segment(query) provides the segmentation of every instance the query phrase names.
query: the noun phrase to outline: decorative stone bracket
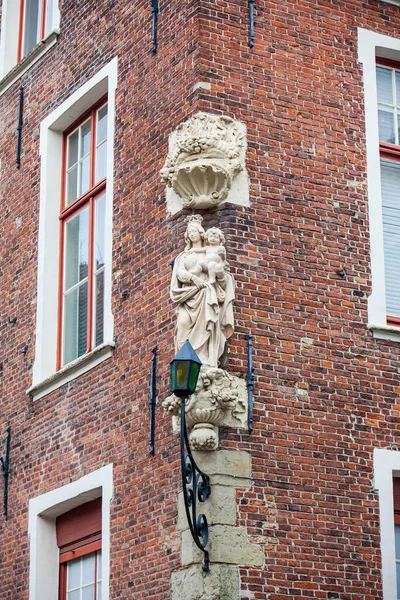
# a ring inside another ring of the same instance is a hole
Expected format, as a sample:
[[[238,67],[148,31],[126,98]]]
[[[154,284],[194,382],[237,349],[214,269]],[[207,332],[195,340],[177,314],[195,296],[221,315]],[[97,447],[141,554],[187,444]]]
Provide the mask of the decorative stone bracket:
[[[227,116],[221,116],[200,112],[178,126],[169,138],[169,152],[161,174],[162,179],[174,193],[172,198],[167,196],[170,212],[176,212],[181,208],[209,208],[217,205],[227,199],[236,203],[248,205],[248,181],[245,171],[246,129],[243,124]],[[239,192],[229,199],[234,179],[241,173],[243,177]]]
[[[248,408],[246,382],[238,377],[231,375],[222,369],[202,365],[196,390],[194,394],[190,397],[186,406],[186,418],[187,426],[192,428],[190,435],[190,442],[194,450],[203,451],[211,451],[218,448],[218,426],[222,425],[240,428],[247,428]],[[163,402],[163,406],[167,412],[175,417],[179,417],[180,405],[181,400],[172,394]]]

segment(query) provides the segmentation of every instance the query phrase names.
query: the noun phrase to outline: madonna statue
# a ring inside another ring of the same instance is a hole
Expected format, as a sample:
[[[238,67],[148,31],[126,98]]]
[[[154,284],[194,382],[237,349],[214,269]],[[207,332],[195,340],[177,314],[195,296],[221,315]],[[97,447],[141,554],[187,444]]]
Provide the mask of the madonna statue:
[[[234,282],[225,256],[224,237],[222,231],[214,227],[205,232],[201,224],[203,218],[197,214],[185,219],[188,224],[185,234],[186,249],[175,260],[171,284],[171,300],[177,304],[177,322],[175,334],[175,348],[177,352],[188,339],[204,365],[218,368],[218,362],[225,349],[226,340],[232,335],[234,328],[233,316]]]

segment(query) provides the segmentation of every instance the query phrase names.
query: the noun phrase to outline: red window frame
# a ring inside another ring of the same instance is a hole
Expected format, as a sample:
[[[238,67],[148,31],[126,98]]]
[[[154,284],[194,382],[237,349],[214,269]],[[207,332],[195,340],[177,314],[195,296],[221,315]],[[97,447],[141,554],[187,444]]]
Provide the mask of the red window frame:
[[[93,349],[93,332],[94,254],[95,208],[96,199],[106,191],[106,177],[95,184],[96,154],[97,128],[97,111],[107,103],[107,96],[104,96],[89,109],[76,121],[64,131],[63,139],[62,158],[61,197],[59,222],[60,220],[60,227],[59,275],[57,341],[56,369],[58,370],[62,367],[63,351],[63,301],[65,245],[65,223],[85,207],[89,206],[89,242],[88,265],[88,320],[86,354]],[[91,127],[89,181],[89,189],[70,204],[66,205],[67,146],[68,136],[84,122],[91,118]]]
[[[17,46],[17,62],[20,62],[23,57],[23,42],[24,34],[25,18],[25,14],[26,0],[20,0],[19,11],[18,39]],[[48,0],[42,0],[41,13],[39,17],[40,19],[40,40],[44,39],[46,31],[46,22],[47,6]]]
[[[57,539],[57,543],[59,547],[59,600],[66,600],[67,590],[67,580],[68,562],[75,559],[91,554],[95,553],[94,594],[95,600],[97,599],[98,572],[98,553],[101,549],[102,545],[101,536],[101,512],[102,500],[100,498],[80,506],[59,517],[56,522]],[[77,535],[80,539],[75,539]]]
[[[384,159],[400,162],[400,145],[391,144],[379,141],[379,147],[380,157]],[[376,66],[384,66],[395,69],[400,70],[400,63],[389,59],[378,57],[376,60]],[[400,317],[396,317],[387,315],[387,325],[391,326],[400,327]]]

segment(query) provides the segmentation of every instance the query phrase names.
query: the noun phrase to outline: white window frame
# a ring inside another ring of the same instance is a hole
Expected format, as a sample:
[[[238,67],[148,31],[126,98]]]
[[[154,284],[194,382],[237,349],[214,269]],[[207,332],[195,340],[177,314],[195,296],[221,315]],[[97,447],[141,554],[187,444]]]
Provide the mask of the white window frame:
[[[38,280],[35,359],[33,370],[33,383],[27,391],[35,401],[69,381],[86,372],[111,356],[114,345],[113,337],[114,325],[111,309],[112,261],[113,156],[115,112],[115,95],[117,84],[117,58],[114,59],[64,102],[41,123],[40,130],[41,175],[40,184],[40,205],[38,251]],[[59,218],[62,163],[63,131],[98,100],[106,94],[108,99],[108,113],[107,142],[108,146],[106,203],[105,262],[104,343],[98,347],[57,371],[56,370],[58,301],[59,261],[59,239],[60,233]]]
[[[56,535],[56,520],[58,516],[74,508],[102,496],[102,600],[109,600],[110,556],[110,505],[113,494],[113,465],[109,464],[83,477],[76,481],[37,497],[29,500],[29,522],[28,529],[30,540],[30,561],[29,600],[55,600],[58,596],[59,572],[59,552]]]
[[[0,81],[17,64],[18,44],[18,37],[20,13],[20,4],[19,0],[2,0],[2,12],[0,42]],[[44,39],[37,52],[33,52],[28,61],[21,60],[24,64],[23,72],[33,64],[45,52],[56,42],[56,38],[59,33],[60,21],[60,12],[58,6],[58,0],[47,0],[53,2],[52,22],[48,28],[50,32]],[[8,89],[9,85],[5,88],[1,87],[0,94]],[[22,73],[18,72],[17,77],[20,77]],[[13,81],[7,83],[11,85],[14,80]]]
[[[368,299],[368,326],[376,338],[400,341],[400,328],[387,325],[384,260],[381,183],[379,143],[377,97],[376,68],[376,60],[378,56],[400,62],[400,40],[363,29],[358,29],[358,58],[363,70],[366,132],[367,181],[368,191],[369,218],[370,234],[371,262],[372,292]]]
[[[394,503],[393,502],[393,477],[400,477],[400,451],[384,449],[374,449],[374,486],[379,495],[380,528],[381,544],[383,600],[397,600],[396,564],[395,549]]]

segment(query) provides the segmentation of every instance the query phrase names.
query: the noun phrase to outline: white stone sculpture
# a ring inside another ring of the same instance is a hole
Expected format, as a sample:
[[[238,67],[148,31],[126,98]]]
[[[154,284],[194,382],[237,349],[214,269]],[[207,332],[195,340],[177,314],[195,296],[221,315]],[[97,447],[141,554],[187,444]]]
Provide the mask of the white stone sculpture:
[[[175,350],[178,351],[188,339],[203,364],[212,367],[218,367],[218,361],[224,352],[227,339],[232,335],[234,328],[233,312],[234,290],[234,281],[225,258],[225,251],[222,245],[224,238],[222,231],[214,227],[206,233],[201,225],[202,217],[196,214],[187,218],[188,225],[185,233],[186,249],[175,259],[171,285],[171,298],[177,305],[177,324],[175,334]]]
[[[219,204],[227,198],[234,178],[245,168],[246,137],[244,125],[226,116],[213,115],[201,112],[195,115],[185,122],[180,124],[170,137],[169,152],[164,166],[161,172],[161,178],[183,200],[183,207],[198,208],[208,208]],[[247,204],[246,200],[237,203]]]
[[[210,451],[218,448],[218,426],[222,424],[238,427],[245,426],[247,419],[247,393],[245,381],[229,374],[223,369],[202,366],[195,393],[188,399],[185,410],[187,426],[192,428],[190,435],[190,442],[193,449],[200,451]],[[181,400],[172,394],[163,402],[163,406],[168,413],[175,417],[179,416]]]
[[[206,231],[202,226],[202,216],[192,215],[186,219],[187,227],[185,234],[186,248],[175,260],[171,284],[171,298],[177,305],[177,321],[175,333],[175,349],[177,353],[188,339],[202,363],[198,384],[186,407],[187,425],[193,428],[190,437],[192,445],[196,450],[215,450],[218,445],[218,425],[225,424],[241,428],[247,420],[247,392],[244,380],[234,377],[219,367],[219,360],[224,352],[227,339],[232,335],[234,328],[233,312],[234,290],[234,281],[229,269],[224,245],[225,239],[222,231],[214,226]],[[174,416],[179,416],[180,400],[173,395],[164,400],[164,408]]]

